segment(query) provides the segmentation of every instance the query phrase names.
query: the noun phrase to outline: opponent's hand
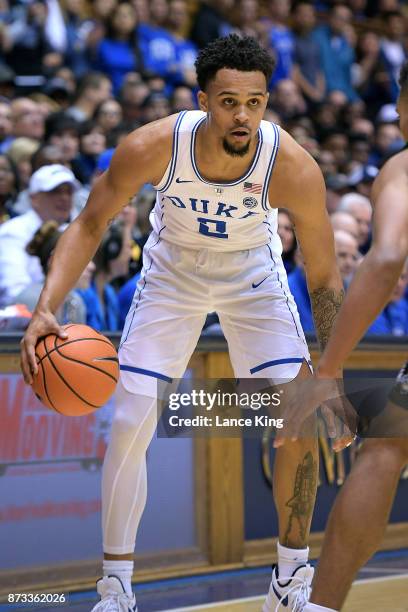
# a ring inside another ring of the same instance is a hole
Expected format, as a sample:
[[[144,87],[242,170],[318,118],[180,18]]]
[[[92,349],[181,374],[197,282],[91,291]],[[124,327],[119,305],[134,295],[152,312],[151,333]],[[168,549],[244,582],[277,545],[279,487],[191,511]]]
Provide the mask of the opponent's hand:
[[[281,417],[283,421],[283,428],[278,431],[273,445],[276,449],[284,445],[286,441],[296,441],[300,436],[309,437],[314,434],[314,422],[311,417],[316,414],[319,408],[326,424],[329,437],[333,439],[333,449],[337,452],[350,445],[355,438],[355,432],[357,428],[357,414],[345,395],[341,379],[327,378],[321,378],[315,374],[314,376],[306,379],[292,381],[284,386],[281,396]]]
[[[59,324],[52,311],[38,311],[36,310],[24,335],[20,343],[21,348],[20,359],[20,365],[23,375],[25,383],[31,385],[33,382],[33,376],[37,375],[38,371],[38,367],[35,355],[35,349],[38,339],[51,333],[58,335],[61,339],[65,339],[69,336],[64,329]]]

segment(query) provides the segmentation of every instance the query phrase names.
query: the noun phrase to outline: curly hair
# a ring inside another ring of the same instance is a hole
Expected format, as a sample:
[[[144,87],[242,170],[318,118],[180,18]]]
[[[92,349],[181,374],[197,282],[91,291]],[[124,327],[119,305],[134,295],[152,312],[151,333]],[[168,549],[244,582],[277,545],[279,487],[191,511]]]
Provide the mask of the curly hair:
[[[201,90],[205,91],[209,81],[214,78],[218,70],[225,68],[234,69],[245,72],[258,71],[263,73],[268,84],[275,67],[275,60],[266,50],[259,45],[255,38],[247,36],[242,37],[236,34],[232,34],[226,37],[219,38],[209,44],[203,49],[200,52],[195,63],[198,84]]]
[[[402,65],[399,77],[399,84],[401,89],[405,94],[408,90],[408,61],[407,61]]]

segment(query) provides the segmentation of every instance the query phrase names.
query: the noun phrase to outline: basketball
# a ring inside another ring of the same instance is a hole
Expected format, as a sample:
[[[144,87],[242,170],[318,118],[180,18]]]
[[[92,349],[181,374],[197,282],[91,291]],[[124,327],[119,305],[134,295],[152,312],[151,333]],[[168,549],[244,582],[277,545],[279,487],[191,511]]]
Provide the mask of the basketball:
[[[69,416],[78,416],[87,414],[99,408],[106,403],[114,391],[119,377],[119,366],[117,353],[115,348],[108,338],[87,325],[77,324],[71,324],[63,326],[69,336],[64,340],[54,334],[50,334],[40,339],[36,346],[36,358],[38,365],[38,375],[34,377],[32,388],[43,404],[59,413]]]

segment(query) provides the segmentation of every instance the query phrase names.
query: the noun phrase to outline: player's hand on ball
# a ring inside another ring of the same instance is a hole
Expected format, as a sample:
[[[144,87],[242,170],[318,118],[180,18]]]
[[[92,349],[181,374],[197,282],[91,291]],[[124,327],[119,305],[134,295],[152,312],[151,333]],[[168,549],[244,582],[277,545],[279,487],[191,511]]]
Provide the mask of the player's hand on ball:
[[[63,339],[67,338],[67,333],[64,328],[60,325],[52,312],[43,310],[39,311],[35,310],[33,316],[20,344],[21,348],[20,359],[20,365],[23,375],[25,383],[29,384],[33,384],[33,376],[36,376],[38,372],[38,367],[35,355],[35,349],[38,339],[51,333],[54,333]]]

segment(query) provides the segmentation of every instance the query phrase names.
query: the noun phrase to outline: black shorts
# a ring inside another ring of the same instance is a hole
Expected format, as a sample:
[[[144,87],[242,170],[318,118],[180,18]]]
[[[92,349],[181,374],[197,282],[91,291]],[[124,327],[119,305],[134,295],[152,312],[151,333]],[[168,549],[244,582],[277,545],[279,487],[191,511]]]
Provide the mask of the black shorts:
[[[389,400],[396,405],[408,410],[408,360],[400,371],[396,379],[395,384],[388,396]]]

